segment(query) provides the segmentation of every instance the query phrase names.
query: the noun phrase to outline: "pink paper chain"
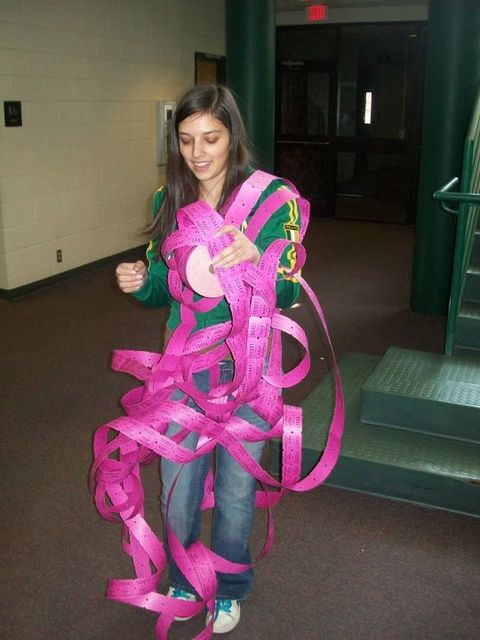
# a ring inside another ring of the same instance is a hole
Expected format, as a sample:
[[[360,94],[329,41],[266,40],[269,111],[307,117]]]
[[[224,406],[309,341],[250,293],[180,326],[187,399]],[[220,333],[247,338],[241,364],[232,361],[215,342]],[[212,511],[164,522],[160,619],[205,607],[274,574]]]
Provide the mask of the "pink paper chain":
[[[132,579],[111,579],[108,583],[106,597],[158,613],[156,628],[157,640],[166,640],[175,616],[190,617],[208,609],[213,616],[217,586],[216,572],[240,573],[252,566],[227,561],[198,541],[185,549],[168,524],[168,503],[166,528],[169,546],[174,560],[200,598],[194,603],[159,594],[156,589],[166,565],[164,546],[144,519],[144,497],[140,468],[160,456],[182,465],[208,454],[219,444],[248,472],[264,486],[275,487],[276,491],[257,491],[255,506],[269,508],[269,527],[264,547],[259,557],[264,557],[273,543],[273,521],[271,509],[287,491],[306,491],[317,487],[330,474],[339,456],[344,420],[344,404],[340,377],[323,313],[315,294],[300,274],[306,255],[301,243],[278,239],[268,247],[257,266],[245,263],[228,269],[214,269],[232,313],[232,320],[195,332],[195,312],[206,312],[218,304],[220,298],[194,300],[194,294],[184,279],[186,259],[192,247],[206,245],[211,258],[230,243],[227,237],[214,238],[215,233],[226,221],[239,226],[247,216],[263,191],[275,177],[257,170],[243,185],[229,204],[224,218],[203,202],[194,203],[177,211],[178,229],[165,240],[161,252],[169,268],[168,283],[171,294],[180,302],[181,322],[170,339],[163,354],[125,350],[113,352],[112,369],[130,374],[143,383],[122,396],[122,404],[127,415],[99,427],[94,436],[94,459],[90,478],[95,487],[95,504],[104,519],[123,524],[123,549],[131,557],[136,577]],[[328,436],[322,456],[310,473],[301,479],[302,441],[302,413],[300,408],[285,404],[277,390],[295,385],[307,375],[311,364],[305,331],[295,321],[282,315],[275,302],[278,267],[285,248],[293,244],[297,254],[295,269],[286,275],[299,281],[315,307],[325,333],[327,349],[335,384],[335,404]],[[289,188],[278,189],[262,203],[249,221],[246,234],[253,241],[266,221],[287,201],[297,198],[301,214],[300,241],[304,237],[309,217],[309,205],[289,182]],[[269,474],[249,455],[241,441],[256,442],[282,437],[282,469],[281,482]],[[281,332],[287,333],[300,342],[305,352],[302,361],[290,372],[282,373]],[[267,433],[233,414],[242,404],[247,404],[272,427]],[[219,385],[219,362],[226,357],[234,358],[234,376],[231,382]],[[193,383],[193,373],[209,370],[211,387],[208,393],[200,392]],[[213,479],[211,471],[206,481],[202,510],[214,507]],[[182,446],[182,441],[193,431],[200,436],[194,452]],[[213,620],[192,640],[210,640],[213,629]],[[166,432],[170,421],[183,427],[174,437],[167,437]],[[189,396],[205,411],[201,414],[185,404]],[[180,401],[172,401],[171,396],[177,388],[187,395]],[[268,369],[263,370],[268,354]]]

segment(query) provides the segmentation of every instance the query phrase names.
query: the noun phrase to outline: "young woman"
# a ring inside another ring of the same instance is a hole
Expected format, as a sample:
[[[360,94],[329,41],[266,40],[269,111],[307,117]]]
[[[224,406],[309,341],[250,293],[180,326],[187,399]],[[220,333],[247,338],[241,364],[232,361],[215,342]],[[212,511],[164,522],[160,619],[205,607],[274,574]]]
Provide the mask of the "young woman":
[[[167,324],[166,342],[181,321],[179,304],[168,288],[168,266],[160,254],[161,243],[176,227],[176,213],[181,207],[199,200],[206,203],[222,215],[231,197],[250,175],[248,145],[240,113],[231,92],[224,87],[215,85],[199,85],[188,92],[179,103],[174,115],[169,143],[166,187],[159,189],[155,195],[153,209],[155,217],[150,229],[152,240],[147,250],[148,266],[141,261],[117,265],[116,274],[119,288],[149,307],[171,306]],[[215,469],[215,505],[212,526],[212,551],[234,563],[251,563],[249,541],[255,507],[256,481],[221,446],[217,446]],[[200,511],[205,480],[210,466],[209,456],[203,456],[181,467],[165,458],[161,460],[162,494],[162,508],[164,523],[168,504],[168,523],[184,547],[190,546],[200,536]],[[290,200],[281,205],[260,231],[254,243],[244,234],[251,216],[270,194],[286,186],[280,179],[272,179],[252,208],[241,228],[226,223],[216,235],[230,234],[233,242],[213,258],[212,264],[225,269],[245,262],[258,263],[264,250],[276,239],[297,240],[300,221],[296,200]],[[253,584],[253,570],[235,574],[219,573],[213,632],[226,633],[238,624],[240,617],[240,602],[245,599]],[[194,601],[194,590],[177,566],[168,549],[170,597]],[[223,298],[214,308],[207,312],[195,314],[195,331],[232,320],[227,300]],[[280,267],[276,289],[278,308],[292,306],[299,294],[299,284],[293,279],[283,278]],[[236,415],[265,431],[271,427],[246,404],[237,408]],[[235,365],[231,359],[220,362],[220,383],[232,380]],[[194,374],[195,387],[206,392],[210,387],[209,370]],[[242,443],[256,461],[260,460],[263,442]],[[289,269],[295,265],[295,251],[291,248],[284,251],[280,264]],[[197,447],[198,435],[192,431],[181,445],[193,450]],[[172,422],[167,433],[170,437],[179,432],[181,426]],[[200,410],[190,397],[187,404]],[[177,390],[174,399],[181,398],[184,394]]]

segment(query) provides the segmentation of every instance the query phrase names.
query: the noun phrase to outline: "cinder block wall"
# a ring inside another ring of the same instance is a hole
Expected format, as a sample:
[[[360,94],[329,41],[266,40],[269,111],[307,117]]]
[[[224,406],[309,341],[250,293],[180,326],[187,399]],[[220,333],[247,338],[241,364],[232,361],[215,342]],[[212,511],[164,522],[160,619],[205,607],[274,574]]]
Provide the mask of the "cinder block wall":
[[[155,100],[176,100],[194,83],[194,51],[224,55],[224,0],[0,0],[0,102],[19,99],[22,103],[23,127],[4,127],[2,110],[0,132],[0,289],[10,290],[140,245],[145,239],[137,233],[149,218],[150,197],[163,179],[162,170],[155,165]],[[57,252],[60,248],[64,261],[57,263]]]

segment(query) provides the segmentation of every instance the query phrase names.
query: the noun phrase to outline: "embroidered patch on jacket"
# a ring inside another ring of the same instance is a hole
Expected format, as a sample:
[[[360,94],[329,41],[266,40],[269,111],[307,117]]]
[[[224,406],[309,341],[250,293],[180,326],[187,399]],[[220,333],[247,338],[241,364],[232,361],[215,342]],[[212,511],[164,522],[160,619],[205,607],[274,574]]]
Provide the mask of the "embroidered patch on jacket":
[[[289,210],[289,220],[284,225],[285,237],[293,242],[299,242],[299,212],[296,200],[288,202]],[[287,251],[286,257],[288,264],[289,270],[291,270],[295,267],[296,261],[296,251],[294,246],[291,246]],[[295,277],[283,276],[287,279],[296,282]]]

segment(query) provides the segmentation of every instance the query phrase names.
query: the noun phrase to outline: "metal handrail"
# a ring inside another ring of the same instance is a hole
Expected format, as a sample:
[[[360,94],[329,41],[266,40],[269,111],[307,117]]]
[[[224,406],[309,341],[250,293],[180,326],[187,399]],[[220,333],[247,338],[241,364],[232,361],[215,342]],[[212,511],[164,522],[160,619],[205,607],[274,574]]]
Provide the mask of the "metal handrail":
[[[480,209],[480,92],[479,92],[470,125],[465,144],[461,185],[457,177],[451,179],[433,194],[433,199],[439,201],[443,209],[450,214],[457,215],[457,224],[452,272],[450,301],[447,322],[445,345],[445,354],[452,355],[455,344],[455,331],[466,280]],[[458,208],[454,209],[448,206],[447,202],[458,203]],[[462,191],[452,192],[460,184]]]
[[[458,214],[458,209],[450,209],[444,202],[456,202],[470,204],[480,204],[480,194],[474,193],[451,192],[452,189],[459,184],[459,180],[456,176],[438,190],[434,192],[433,197],[434,200],[440,201],[442,208],[449,213],[454,214]]]

